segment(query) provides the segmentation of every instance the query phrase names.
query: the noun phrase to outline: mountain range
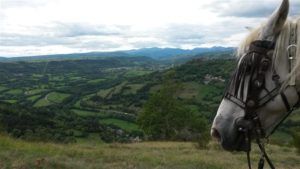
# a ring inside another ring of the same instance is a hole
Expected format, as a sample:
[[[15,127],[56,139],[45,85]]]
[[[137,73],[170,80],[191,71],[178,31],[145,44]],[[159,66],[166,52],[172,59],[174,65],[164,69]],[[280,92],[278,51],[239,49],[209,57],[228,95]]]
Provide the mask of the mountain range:
[[[145,48],[130,50],[119,51],[105,52],[95,52],[81,53],[61,54],[45,55],[33,56],[11,57],[0,57],[0,61],[2,62],[19,61],[25,61],[48,60],[58,60],[81,59],[93,59],[101,57],[121,57],[140,56],[144,56],[152,58],[158,60],[170,60],[178,58],[191,57],[201,54],[205,53],[218,52],[230,52],[234,51],[235,48],[231,47],[222,47],[200,48],[189,49],[171,48],[158,48],[154,47],[156,48]]]

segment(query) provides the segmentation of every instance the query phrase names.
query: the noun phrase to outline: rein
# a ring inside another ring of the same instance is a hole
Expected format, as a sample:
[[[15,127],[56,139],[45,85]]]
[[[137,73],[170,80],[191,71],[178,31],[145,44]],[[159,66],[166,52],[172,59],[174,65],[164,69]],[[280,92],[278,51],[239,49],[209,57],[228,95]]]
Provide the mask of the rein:
[[[276,72],[269,52],[274,51],[275,47],[274,43],[270,41],[260,40],[251,43],[249,50],[245,56],[241,57],[238,67],[234,75],[224,96],[227,99],[243,109],[245,112],[245,116],[236,120],[235,123],[240,134],[244,135],[245,141],[247,145],[246,149],[248,165],[249,169],[251,169],[251,160],[250,156],[251,148],[251,137],[254,136],[256,142],[261,152],[261,157],[258,164],[258,169],[263,169],[265,160],[266,160],[271,169],[275,169],[274,165],[266,153],[264,143],[261,139],[267,140],[270,135],[272,135],[282,122],[292,113],[294,109],[300,106],[300,92],[297,92],[298,96],[298,103],[295,105],[290,105],[286,95],[281,89],[282,84],[279,81],[280,77]],[[267,136],[262,126],[257,111],[257,110],[273,100],[276,96],[280,96],[286,108],[287,113]],[[292,70],[296,54],[294,51],[297,47],[295,38],[295,34],[291,36],[290,44],[287,49],[290,63],[290,71]],[[275,88],[269,91],[265,86],[266,78],[266,74],[272,64],[272,80],[275,84]],[[266,91],[265,95],[261,97],[262,91]],[[248,86],[246,93],[244,92],[245,86]]]

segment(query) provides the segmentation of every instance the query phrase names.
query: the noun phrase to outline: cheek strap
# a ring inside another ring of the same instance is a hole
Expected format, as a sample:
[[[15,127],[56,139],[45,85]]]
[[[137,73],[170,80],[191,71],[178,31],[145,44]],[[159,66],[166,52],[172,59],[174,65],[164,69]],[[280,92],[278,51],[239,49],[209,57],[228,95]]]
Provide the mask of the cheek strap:
[[[285,94],[283,93],[285,92],[281,92],[280,94],[284,104],[285,104],[286,110],[287,108],[287,113],[280,121],[272,130],[267,136],[268,137],[273,134],[276,130],[286,119],[294,110],[300,107],[300,92],[297,92],[298,98],[298,99],[297,103],[293,106],[292,107],[290,106],[287,98]]]
[[[287,98],[285,94],[283,93],[285,92],[281,92],[280,95],[285,106],[287,111],[290,111],[291,110],[291,106],[290,106]]]

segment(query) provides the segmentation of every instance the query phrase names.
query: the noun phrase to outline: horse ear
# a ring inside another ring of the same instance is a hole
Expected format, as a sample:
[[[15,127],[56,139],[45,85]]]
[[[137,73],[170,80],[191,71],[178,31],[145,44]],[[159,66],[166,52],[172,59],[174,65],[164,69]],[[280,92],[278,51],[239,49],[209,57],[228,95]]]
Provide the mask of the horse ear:
[[[289,0],[283,0],[283,1],[278,9],[274,11],[270,18],[267,22],[265,26],[263,28],[260,37],[260,39],[265,40],[274,40],[276,36],[282,29],[287,19],[287,18],[289,11]]]

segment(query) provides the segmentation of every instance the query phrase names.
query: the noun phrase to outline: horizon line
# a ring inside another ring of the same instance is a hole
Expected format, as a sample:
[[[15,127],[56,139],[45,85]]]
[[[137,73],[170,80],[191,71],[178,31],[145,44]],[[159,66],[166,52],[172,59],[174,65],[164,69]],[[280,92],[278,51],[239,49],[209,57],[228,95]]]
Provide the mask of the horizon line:
[[[91,51],[81,52],[63,53],[57,53],[53,54],[49,53],[49,54],[25,55],[7,56],[0,56],[0,58],[13,58],[28,57],[32,57],[47,56],[64,55],[80,54],[97,53],[106,53],[123,52],[132,51],[136,50],[147,49],[178,49],[182,50],[191,51],[195,49],[200,49],[198,48],[204,49],[219,48],[217,47],[224,48],[236,48],[238,47],[228,46],[212,46],[210,47],[201,47],[189,48],[185,48],[167,47],[152,47],[136,48],[120,50],[113,50]]]

